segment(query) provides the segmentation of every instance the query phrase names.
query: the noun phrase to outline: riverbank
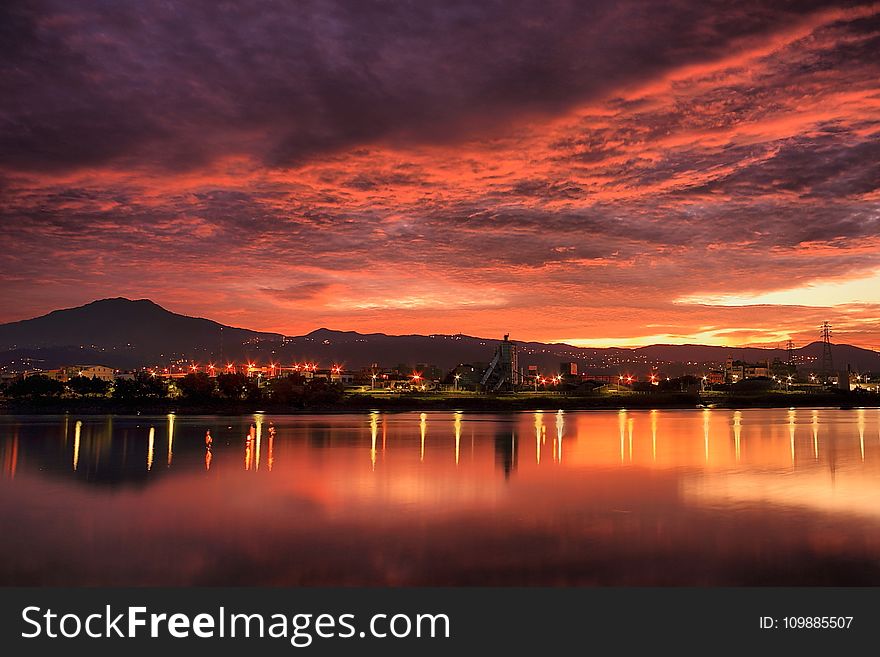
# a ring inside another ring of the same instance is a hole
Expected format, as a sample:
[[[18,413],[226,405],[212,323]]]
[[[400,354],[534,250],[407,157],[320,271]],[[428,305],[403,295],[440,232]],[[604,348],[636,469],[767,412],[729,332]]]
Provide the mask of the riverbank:
[[[0,401],[0,414],[164,414],[168,413],[238,415],[261,411],[279,414],[294,414],[428,411],[511,412],[545,409],[581,410],[624,409],[760,408],[819,407],[853,408],[858,407],[880,407],[880,396],[854,392],[828,391],[817,394],[790,393],[780,392],[754,394],[712,393],[636,393],[616,395],[512,394],[500,395],[452,394],[412,394],[390,395],[348,394],[333,402],[289,404],[266,401],[213,399],[197,401],[178,399],[115,400],[110,398],[78,398],[21,399]]]

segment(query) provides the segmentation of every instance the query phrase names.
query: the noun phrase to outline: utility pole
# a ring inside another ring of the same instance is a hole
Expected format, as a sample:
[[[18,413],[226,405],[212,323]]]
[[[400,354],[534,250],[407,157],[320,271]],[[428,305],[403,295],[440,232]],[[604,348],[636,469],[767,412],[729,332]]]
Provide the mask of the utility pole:
[[[832,327],[826,320],[820,328],[823,340],[822,363],[821,373],[823,382],[827,383],[833,372],[833,364],[830,339],[832,334]]]

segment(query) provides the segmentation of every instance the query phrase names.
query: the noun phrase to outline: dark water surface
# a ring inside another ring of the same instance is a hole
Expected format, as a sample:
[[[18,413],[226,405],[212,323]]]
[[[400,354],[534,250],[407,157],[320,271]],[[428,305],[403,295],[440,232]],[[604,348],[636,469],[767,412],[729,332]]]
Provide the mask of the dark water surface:
[[[880,413],[879,409],[710,410],[554,412],[502,414],[423,413],[290,416],[0,416],[0,585],[611,585],[880,584]]]

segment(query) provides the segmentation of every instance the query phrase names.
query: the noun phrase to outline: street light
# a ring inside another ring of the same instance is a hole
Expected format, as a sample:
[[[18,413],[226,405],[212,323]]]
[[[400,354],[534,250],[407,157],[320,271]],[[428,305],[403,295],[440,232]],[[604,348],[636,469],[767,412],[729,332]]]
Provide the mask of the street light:
[[[377,378],[377,374],[373,373],[371,377],[372,381],[371,382],[371,390],[374,390],[375,388],[375,383]]]
[[[455,374],[454,377],[454,389],[457,393],[458,389],[458,383],[461,375],[459,374]]]

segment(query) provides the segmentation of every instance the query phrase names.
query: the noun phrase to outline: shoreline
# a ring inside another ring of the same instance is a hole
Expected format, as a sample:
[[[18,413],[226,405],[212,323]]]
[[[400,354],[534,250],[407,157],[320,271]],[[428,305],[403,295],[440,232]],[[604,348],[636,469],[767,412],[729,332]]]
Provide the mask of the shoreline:
[[[7,400],[0,403],[0,415],[49,415],[71,413],[86,415],[104,415],[108,414],[131,415],[144,414],[241,415],[261,412],[290,415],[327,414],[344,414],[370,412],[461,411],[476,413],[521,412],[545,408],[575,411],[584,410],[631,410],[719,408],[724,409],[824,407],[846,409],[863,407],[880,408],[879,395],[834,392],[822,394],[774,394],[748,395],[677,393],[594,396],[549,395],[545,396],[515,395],[486,396],[466,395],[457,396],[413,395],[390,397],[351,395],[332,403],[300,404],[220,400],[201,401],[169,400],[118,401],[110,399],[61,399]]]

